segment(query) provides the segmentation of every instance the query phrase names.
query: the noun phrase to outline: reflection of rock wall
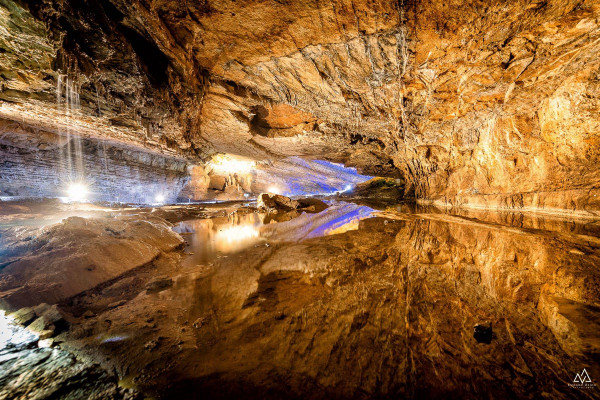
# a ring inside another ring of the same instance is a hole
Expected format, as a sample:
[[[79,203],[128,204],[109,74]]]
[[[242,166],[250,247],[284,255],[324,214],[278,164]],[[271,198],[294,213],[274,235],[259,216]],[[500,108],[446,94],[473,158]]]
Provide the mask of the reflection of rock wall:
[[[85,180],[89,186],[89,199],[97,201],[116,201],[146,203],[152,203],[158,194],[162,194],[166,201],[175,201],[187,180],[187,164],[183,160],[98,141],[86,139],[82,141],[82,157],[85,174]],[[19,135],[19,139],[0,137],[0,196],[47,197],[59,197],[66,196],[69,179],[66,154],[67,144],[66,138],[48,134],[47,137]]]
[[[156,295],[142,293],[146,284],[137,282],[139,289],[124,296],[133,279],[124,279],[102,288],[101,294],[85,295],[81,304],[97,308],[99,303],[124,300],[124,305],[100,312],[75,333],[94,355],[96,336],[131,334],[131,340],[113,343],[106,351],[122,369],[140,378],[140,383],[175,391],[166,393],[165,398],[181,398],[193,388],[208,397],[239,398],[239,393],[251,393],[253,398],[305,398],[309,392],[313,398],[472,398],[539,398],[550,392],[555,398],[584,398],[568,386],[584,366],[592,377],[600,375],[597,359],[599,345],[600,241],[585,235],[580,227],[552,225],[550,230],[541,230],[545,223],[504,226],[494,220],[488,223],[440,214],[401,214],[389,212],[386,218],[361,219],[358,230],[295,242],[278,241],[266,246],[258,244],[215,258],[203,257],[204,249],[191,256],[193,269],[182,268],[177,264],[158,266],[140,279],[171,276],[175,284]],[[333,207],[321,215],[263,227],[263,233],[284,233],[280,238],[304,237],[316,226],[334,229],[335,220],[348,220],[343,208]],[[187,238],[206,250],[224,226],[214,219],[195,226],[208,232]],[[489,345],[474,339],[474,325],[491,323],[494,335]],[[160,336],[160,347],[150,353],[143,345]],[[247,238],[244,228],[237,238]],[[107,329],[103,322],[107,319],[113,324]]]

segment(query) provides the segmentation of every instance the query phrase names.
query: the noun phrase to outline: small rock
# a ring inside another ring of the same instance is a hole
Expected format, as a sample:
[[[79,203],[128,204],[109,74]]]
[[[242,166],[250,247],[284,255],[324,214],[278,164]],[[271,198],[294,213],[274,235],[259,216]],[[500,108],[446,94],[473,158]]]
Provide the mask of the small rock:
[[[36,333],[41,336],[42,333],[50,331],[53,333],[48,336],[52,336],[54,334],[55,326],[47,319],[42,316],[38,318],[28,326],[28,329],[33,332]]]
[[[57,306],[56,305],[52,305],[52,306],[47,307],[43,313],[41,313],[41,317],[42,316],[48,321],[54,324],[64,321],[64,316]]]
[[[294,210],[300,206],[299,202],[288,197],[276,194],[267,193],[263,193],[258,196],[257,201],[257,207],[264,209],[277,209],[285,211]]]
[[[305,211],[311,213],[317,213],[322,211],[328,208],[328,205],[324,202],[318,199],[312,198],[304,198],[302,199],[298,199],[299,205],[298,210]]]
[[[19,309],[18,311],[8,315],[17,323],[26,326],[36,319],[36,315],[35,310],[29,307]]]
[[[42,340],[51,338],[54,334],[54,329],[50,329],[48,330],[44,330],[39,333],[39,339]]]
[[[91,310],[87,310],[82,316],[83,318],[88,319],[94,317],[95,315]]]
[[[54,346],[54,341],[52,338],[48,338],[48,339],[39,340],[38,343],[38,347],[41,348],[50,348]]]
[[[42,315],[52,307],[52,306],[46,303],[41,303],[33,308],[37,316],[41,316]]]

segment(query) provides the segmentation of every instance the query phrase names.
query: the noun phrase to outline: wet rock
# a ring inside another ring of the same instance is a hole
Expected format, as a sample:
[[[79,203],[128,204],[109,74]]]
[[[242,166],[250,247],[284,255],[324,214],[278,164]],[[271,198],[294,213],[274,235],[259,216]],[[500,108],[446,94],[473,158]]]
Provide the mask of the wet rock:
[[[298,208],[299,204],[298,202],[288,197],[276,194],[267,193],[263,193],[258,196],[257,201],[257,207],[261,209],[275,209],[279,210],[288,211]]]
[[[42,339],[38,341],[38,347],[41,348],[50,348],[54,346],[54,340],[51,338],[43,338],[45,339],[39,338]]]
[[[29,307],[24,307],[13,313],[9,315],[16,323],[23,325],[27,325],[34,321],[37,315],[33,308]]]
[[[63,313],[60,311],[56,305],[51,306],[45,305],[47,306],[40,309],[44,310],[39,317],[26,327],[39,335],[40,339],[45,339],[53,336],[68,329],[69,324],[64,317]]]
[[[328,205],[324,201],[314,198],[302,198],[297,200],[299,204],[299,210],[311,213],[318,213],[328,208]]]
[[[9,320],[3,327],[4,332],[9,334],[7,344],[0,338],[0,399],[13,399],[17,400],[34,399],[50,399],[131,400],[143,398],[135,391],[122,389],[118,385],[118,377],[113,373],[105,370],[95,363],[88,360],[83,356],[76,357],[73,353],[61,349],[53,348],[57,343],[56,339],[48,338],[40,340],[27,329]]]
[[[54,329],[47,329],[49,330],[44,330],[40,332],[39,331],[39,336],[40,340],[42,340],[50,338],[53,336],[54,336]]]
[[[493,331],[491,322],[486,323],[478,324],[474,326],[474,338],[480,343],[490,344],[493,338]]]
[[[276,194],[266,193],[261,193],[257,199],[257,208],[267,210],[272,214],[283,213],[293,213],[293,211],[318,213],[324,210],[328,207],[326,203],[318,199],[310,198],[297,199],[295,200],[288,197]],[[285,216],[274,218],[277,222],[281,222],[289,220],[299,215],[300,214],[290,214]]]
[[[18,250],[16,256],[28,255],[0,270],[0,302],[13,309],[43,303],[54,303],[96,286],[101,283],[119,276],[132,269],[149,263],[162,253],[174,250],[183,244],[183,239],[176,233],[171,230],[171,224],[159,217],[147,216],[142,220],[133,217],[101,218],[92,218],[70,217],[57,224],[34,230],[34,239],[25,240],[32,236],[31,232],[11,236],[7,245]],[[119,236],[111,235],[106,228],[122,232]]]

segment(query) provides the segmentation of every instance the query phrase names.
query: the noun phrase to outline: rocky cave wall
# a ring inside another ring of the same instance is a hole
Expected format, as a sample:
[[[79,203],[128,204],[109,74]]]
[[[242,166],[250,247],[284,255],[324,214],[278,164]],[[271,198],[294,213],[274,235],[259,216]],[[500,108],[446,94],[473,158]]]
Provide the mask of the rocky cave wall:
[[[147,204],[156,202],[156,195],[164,196],[164,201],[175,202],[184,187],[189,181],[188,166],[185,160],[148,152],[114,143],[83,139],[81,143],[81,162],[89,192],[88,199],[95,201],[117,201]],[[17,196],[30,198],[43,197],[67,197],[69,184],[80,179],[68,166],[67,137],[39,131],[28,131],[20,129],[17,124],[3,124],[0,133],[0,196]],[[72,164],[80,163],[72,149],[70,159]],[[20,137],[14,137],[14,132],[18,132]]]
[[[402,177],[409,183],[408,195],[438,204],[577,212],[598,212],[598,107],[600,103],[600,4],[592,0],[491,1],[427,0],[238,1],[76,0],[18,1],[0,0],[2,33],[0,117],[26,125],[58,130],[67,121],[77,133],[111,138],[201,162],[221,151],[260,160],[299,156],[342,162],[366,174]],[[58,72],[71,75],[81,95],[81,110],[65,119],[65,112],[55,105]]]

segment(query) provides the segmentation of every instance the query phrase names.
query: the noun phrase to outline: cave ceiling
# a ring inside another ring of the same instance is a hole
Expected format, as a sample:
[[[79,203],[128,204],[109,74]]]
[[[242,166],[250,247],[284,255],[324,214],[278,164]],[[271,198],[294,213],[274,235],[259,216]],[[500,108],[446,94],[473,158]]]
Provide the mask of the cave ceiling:
[[[246,0],[185,0],[0,0],[0,115],[2,127],[16,123],[42,134],[65,132],[122,142],[202,163],[217,153],[229,153],[258,160],[297,156],[342,162],[370,175],[404,176],[418,197],[460,202],[538,203],[545,197],[546,206],[595,208],[600,174],[598,162],[600,87],[600,2],[596,1],[554,0],[541,1],[381,0]],[[82,107],[75,112],[57,105],[58,84],[74,86]]]

